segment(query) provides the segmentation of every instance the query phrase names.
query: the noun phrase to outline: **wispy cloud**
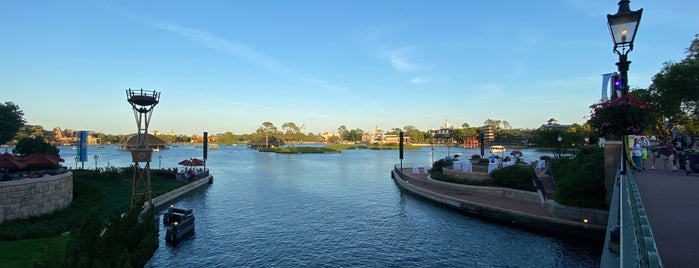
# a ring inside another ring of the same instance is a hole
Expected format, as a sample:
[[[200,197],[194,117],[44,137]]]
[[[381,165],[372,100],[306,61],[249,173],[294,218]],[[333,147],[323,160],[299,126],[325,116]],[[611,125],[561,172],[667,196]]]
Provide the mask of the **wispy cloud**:
[[[398,71],[405,72],[418,71],[425,70],[431,68],[431,66],[424,64],[419,63],[413,60],[412,56],[417,49],[414,47],[403,47],[403,48],[392,50],[383,50],[378,53],[382,58],[386,60]]]
[[[411,83],[418,84],[423,84],[429,82],[429,79],[422,77],[415,77],[409,80]]]
[[[147,18],[131,15],[130,17],[147,25],[173,33],[200,44],[204,46],[230,56],[240,58],[271,71],[287,76],[295,78],[300,81],[314,85],[335,93],[347,93],[347,89],[322,79],[304,75],[294,72],[280,61],[273,57],[260,52],[253,48],[244,44],[224,39],[208,32],[166,21]]]

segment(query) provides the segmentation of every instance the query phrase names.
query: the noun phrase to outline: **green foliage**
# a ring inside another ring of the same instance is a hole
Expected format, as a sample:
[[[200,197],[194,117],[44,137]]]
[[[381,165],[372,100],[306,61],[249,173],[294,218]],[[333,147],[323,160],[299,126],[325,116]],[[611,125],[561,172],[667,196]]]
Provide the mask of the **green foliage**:
[[[25,124],[24,115],[23,111],[15,104],[11,102],[5,102],[4,104],[0,103],[0,144],[4,144],[13,139],[21,127]]]
[[[95,209],[88,214],[78,230],[72,234],[66,250],[72,254],[66,254],[62,264],[56,266],[71,267],[143,267],[158,247],[157,240],[157,229],[155,225],[155,216],[152,209],[144,214],[143,220],[139,219],[140,207],[135,207],[122,216],[112,216],[105,230],[100,223],[99,214]]]
[[[556,194],[555,201],[561,204],[572,206],[602,209],[606,209],[607,205],[605,200],[606,192],[604,181],[604,151],[596,147],[585,147],[580,150],[574,159],[562,159],[554,160],[551,165],[552,173],[555,177],[556,183]]]
[[[453,164],[453,160],[450,158],[444,158],[438,160],[433,163],[433,167],[430,171],[431,174],[438,173],[442,173],[442,168],[446,166],[452,166]]]
[[[34,153],[47,153],[58,156],[59,155],[59,151],[56,146],[54,146],[39,137],[28,137],[22,139],[18,141],[13,150],[13,153],[21,156],[25,156],[30,155]]]
[[[117,168],[104,172],[96,172],[92,170],[73,170],[73,201],[69,207],[50,214],[21,220],[7,221],[0,224],[0,241],[12,241],[24,239],[55,236],[79,226],[88,210],[96,206],[101,206],[100,219],[105,220],[111,215],[121,214],[129,208],[131,193],[131,173],[125,172],[126,168]],[[151,176],[152,192],[153,198],[187,184],[184,182],[155,176]],[[120,178],[114,179],[114,173],[119,174]]]
[[[699,130],[696,126],[696,122],[699,117],[699,35],[695,35],[695,37],[686,51],[686,56],[681,62],[674,62],[670,61],[665,63],[660,72],[653,77],[652,83],[648,90],[656,113],[660,114],[656,118],[656,131],[663,136],[667,136],[674,126],[680,125],[682,129],[689,132],[693,135],[697,135]],[[669,120],[669,124],[665,124],[664,119]]]
[[[493,181],[493,184],[497,186],[527,191],[536,191],[536,187],[534,185],[533,178],[536,176],[531,166],[527,165],[513,165],[503,168],[497,169],[490,173],[490,176]]]

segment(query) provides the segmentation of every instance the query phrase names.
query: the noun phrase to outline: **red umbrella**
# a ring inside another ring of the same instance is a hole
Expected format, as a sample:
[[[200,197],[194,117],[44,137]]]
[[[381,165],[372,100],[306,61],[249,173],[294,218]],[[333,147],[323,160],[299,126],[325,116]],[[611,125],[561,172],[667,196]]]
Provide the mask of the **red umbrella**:
[[[11,154],[7,152],[6,152],[2,154],[0,154],[0,157],[6,158],[14,160],[20,160],[21,158],[13,154]]]
[[[205,165],[205,161],[195,158],[194,157],[191,161],[194,167],[195,166],[203,166]]]
[[[24,157],[21,161],[25,164],[31,166],[37,166],[41,167],[48,166],[58,166],[62,159],[60,157],[54,156],[50,156],[50,154],[34,153],[34,154]]]
[[[0,168],[12,170],[18,169],[22,169],[28,165],[17,160],[15,160],[11,158],[7,158],[3,156],[0,156]]]
[[[187,159],[180,162],[178,164],[186,166],[204,166],[205,164],[206,163],[202,160],[195,158],[191,158],[193,159]]]

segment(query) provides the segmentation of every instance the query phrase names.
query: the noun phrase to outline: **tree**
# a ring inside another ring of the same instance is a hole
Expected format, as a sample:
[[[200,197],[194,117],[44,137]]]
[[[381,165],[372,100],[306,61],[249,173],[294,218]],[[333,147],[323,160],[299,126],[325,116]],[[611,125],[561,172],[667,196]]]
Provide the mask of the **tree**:
[[[579,145],[584,144],[584,138],[589,136],[589,127],[587,131],[586,128],[576,124],[569,127],[541,128],[535,131],[533,138],[538,147],[546,148],[550,148],[554,156],[554,158],[559,159],[570,153],[572,149],[579,147]]]
[[[695,126],[699,115],[699,33],[687,49],[685,59],[679,62],[666,62],[660,72],[654,76],[649,92],[653,99],[653,103],[661,115],[660,120],[667,119],[666,130],[672,129],[676,125]]]
[[[3,104],[0,103],[0,144],[4,144],[12,140],[20,129],[26,123],[24,118],[24,114],[22,110],[15,104],[11,102],[6,102]]]
[[[282,129],[284,130],[284,135],[285,135],[288,142],[290,144],[293,139],[294,141],[294,139],[296,135],[299,131],[299,128],[295,123],[291,122],[287,122],[282,125]]]
[[[265,139],[265,147],[269,148],[269,134],[271,131],[274,135],[277,131],[277,129],[273,124],[273,123],[266,121],[267,122],[263,122],[261,127],[257,130],[262,130],[263,133],[264,131]]]
[[[59,151],[56,146],[54,146],[49,143],[38,137],[28,137],[22,139],[18,141],[13,150],[13,153],[22,156],[30,155],[34,153],[47,153],[59,156]]]

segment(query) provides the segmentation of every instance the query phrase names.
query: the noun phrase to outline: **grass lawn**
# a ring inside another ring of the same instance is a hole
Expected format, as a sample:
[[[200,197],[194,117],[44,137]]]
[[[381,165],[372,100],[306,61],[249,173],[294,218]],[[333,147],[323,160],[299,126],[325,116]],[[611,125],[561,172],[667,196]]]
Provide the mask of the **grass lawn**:
[[[100,217],[104,223],[111,216],[119,215],[129,209],[131,194],[132,173],[123,173],[117,178],[109,179],[99,178],[99,174],[82,174],[74,173],[73,185],[74,189],[74,198],[72,204],[67,208],[48,215],[27,219],[3,222],[0,226],[0,267],[31,267],[33,263],[40,261],[42,257],[42,247],[49,246],[65,247],[65,242],[69,240],[69,236],[61,236],[62,233],[76,229],[88,211],[100,205]],[[186,182],[151,175],[152,196],[155,197],[185,185]]]
[[[50,246],[54,246],[64,248],[70,236],[56,236],[54,237],[22,240],[18,241],[0,241],[0,258],[2,261],[2,267],[10,268],[17,267],[32,267],[34,263],[42,259],[42,253],[44,249]]]

